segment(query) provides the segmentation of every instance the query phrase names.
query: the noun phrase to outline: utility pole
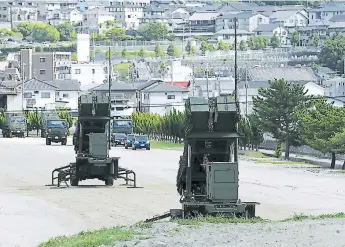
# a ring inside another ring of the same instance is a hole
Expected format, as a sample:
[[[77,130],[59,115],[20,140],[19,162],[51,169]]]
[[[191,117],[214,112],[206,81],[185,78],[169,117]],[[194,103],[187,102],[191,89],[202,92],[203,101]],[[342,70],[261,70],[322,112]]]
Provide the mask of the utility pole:
[[[208,79],[209,75],[209,71],[208,62],[206,62],[206,77],[207,91],[207,98],[209,98],[209,80]]]
[[[246,108],[245,115],[247,118],[248,112],[248,87],[247,72],[247,64],[246,62],[245,73],[245,77],[246,81],[245,85],[246,89]]]
[[[236,109],[239,105],[238,104],[238,84],[237,65],[237,17],[235,17],[234,20],[235,27],[234,29],[235,41],[234,39],[235,51],[234,65],[235,87],[235,101]],[[236,138],[234,142],[234,158],[235,156],[234,162],[238,162],[238,138]],[[236,123],[236,131],[238,131],[238,123]]]
[[[109,85],[108,90],[108,96],[109,108],[108,112],[109,116],[109,125],[108,132],[109,130],[108,139],[108,146],[110,151],[111,149],[111,107],[111,95],[112,75],[111,58],[111,56],[109,56],[108,59],[108,81]],[[111,48],[109,47],[108,51],[110,55],[111,53]]]
[[[192,68],[192,87],[193,93],[192,94],[194,98],[195,90],[195,66],[193,63]]]

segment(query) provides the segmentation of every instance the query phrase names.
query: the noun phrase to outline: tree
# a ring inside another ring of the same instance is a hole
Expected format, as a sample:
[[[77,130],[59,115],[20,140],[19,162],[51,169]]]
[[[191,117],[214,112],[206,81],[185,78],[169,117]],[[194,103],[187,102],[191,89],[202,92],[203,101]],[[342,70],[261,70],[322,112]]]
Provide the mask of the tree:
[[[76,32],[75,27],[70,23],[68,21],[57,26],[56,29],[59,31],[60,35],[60,41],[71,41],[76,39]]]
[[[143,48],[141,48],[138,54],[139,57],[144,57],[148,54],[146,54],[146,50]]]
[[[38,42],[47,42],[45,41],[51,42],[55,42],[60,40],[60,34],[58,30],[53,26],[47,24],[43,24],[39,23],[37,24],[35,24],[31,34],[32,39]]]
[[[34,27],[35,27],[35,24],[30,22],[22,22],[18,24],[16,28],[17,28],[18,31],[22,34],[24,38],[31,35],[32,32]]]
[[[78,59],[78,57],[77,53],[73,52],[72,55],[72,61],[77,61]]]
[[[269,42],[268,37],[264,36],[266,37],[263,37],[263,43],[264,47],[265,47],[269,46]]]
[[[243,40],[241,40],[239,47],[240,50],[242,51],[246,51],[247,50],[247,46],[245,41]]]
[[[121,56],[125,58],[126,56],[127,58],[128,53],[126,48],[124,48],[121,53]]]
[[[270,45],[274,48],[276,48],[280,46],[280,42],[279,38],[275,35],[271,38],[270,43]]]
[[[294,46],[298,46],[300,42],[300,36],[298,31],[294,31],[292,34],[291,39],[291,44]]]
[[[315,47],[318,47],[319,45],[320,40],[319,36],[315,34],[312,39],[312,42]]]
[[[206,54],[206,50],[207,52],[210,48],[209,44],[204,40],[201,42],[200,50],[202,53],[202,55],[205,55]]]
[[[327,37],[319,55],[319,59],[321,64],[328,67],[333,70],[336,70],[342,73],[344,71],[343,66],[343,60],[345,57],[345,35],[341,34],[331,38]]]
[[[172,44],[170,44],[167,49],[167,55],[172,57],[180,55],[179,54],[179,52],[177,48]]]
[[[151,22],[151,21],[147,24],[146,24],[139,26],[138,31],[139,35],[143,37],[143,39],[148,40],[159,40],[168,35],[168,28],[167,24],[158,22]]]
[[[217,51],[218,50],[223,50],[227,51],[230,50],[229,47],[229,45],[222,40],[221,39],[218,43]]]
[[[345,109],[343,108],[336,107],[331,103],[327,103],[327,99],[321,98],[313,101],[313,107],[310,107],[307,112],[303,114],[299,114],[300,123],[301,129],[301,136],[309,146],[324,153],[331,153],[332,158],[331,163],[331,169],[335,169],[336,157],[336,153],[344,153],[344,139],[342,139],[345,135],[344,131],[345,129]]]
[[[158,43],[155,47],[155,55],[156,57],[160,57],[164,55],[164,53],[161,48],[159,44]]]
[[[301,84],[291,84],[282,79],[276,79],[273,81],[269,81],[270,88],[265,89],[260,87],[258,96],[253,97],[253,108],[257,122],[263,131],[271,133],[277,140],[279,144],[285,142],[285,159],[289,159],[289,149],[291,145],[295,146],[301,144],[297,115],[301,112],[308,106],[310,99],[306,94],[307,92]]]
[[[250,49],[255,49],[255,40],[253,36],[251,36],[249,42],[248,46],[249,46]]]
[[[198,53],[196,52],[198,52],[196,47],[194,46],[192,46],[191,50],[190,55],[194,55]]]
[[[106,40],[117,41],[121,41],[126,40],[126,30],[124,28],[118,27],[111,27],[113,28],[109,29],[103,31],[103,35]]]
[[[69,127],[71,127],[73,123],[73,119],[71,115],[70,115],[68,110],[66,108],[60,107],[56,109],[57,114],[61,120],[62,119],[63,119],[67,121],[69,125]]]
[[[90,51],[90,60],[94,62],[95,60],[95,53],[92,49],[92,51]]]
[[[256,49],[263,49],[265,46],[263,38],[260,36],[258,37],[257,38],[255,44]]]
[[[164,77],[166,76],[168,69],[168,67],[165,63],[161,63],[160,67],[159,72],[163,79],[164,81]]]

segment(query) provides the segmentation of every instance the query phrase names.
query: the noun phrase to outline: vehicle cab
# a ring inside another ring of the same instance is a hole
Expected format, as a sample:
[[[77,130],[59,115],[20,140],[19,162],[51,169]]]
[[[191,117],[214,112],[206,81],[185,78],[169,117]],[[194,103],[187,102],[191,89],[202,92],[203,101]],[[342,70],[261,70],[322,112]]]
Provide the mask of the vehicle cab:
[[[133,150],[145,148],[146,150],[150,150],[150,143],[148,135],[135,135],[132,141],[133,143],[132,148]]]
[[[46,138],[46,145],[51,145],[51,141],[52,142],[56,143],[61,142],[61,145],[65,145],[67,144],[68,128],[69,128],[68,123],[64,120],[49,120],[47,121]]]
[[[113,146],[117,146],[120,145],[125,146],[125,143],[127,135],[123,133],[113,133],[111,137],[111,142],[115,145]]]

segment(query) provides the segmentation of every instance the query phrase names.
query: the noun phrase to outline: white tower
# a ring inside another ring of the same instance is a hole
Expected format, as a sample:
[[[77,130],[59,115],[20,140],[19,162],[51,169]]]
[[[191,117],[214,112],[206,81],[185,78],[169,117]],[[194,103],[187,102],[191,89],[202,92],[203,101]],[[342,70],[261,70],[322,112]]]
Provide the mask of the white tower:
[[[89,62],[90,60],[90,35],[88,34],[77,34],[77,49],[78,63],[83,62]]]

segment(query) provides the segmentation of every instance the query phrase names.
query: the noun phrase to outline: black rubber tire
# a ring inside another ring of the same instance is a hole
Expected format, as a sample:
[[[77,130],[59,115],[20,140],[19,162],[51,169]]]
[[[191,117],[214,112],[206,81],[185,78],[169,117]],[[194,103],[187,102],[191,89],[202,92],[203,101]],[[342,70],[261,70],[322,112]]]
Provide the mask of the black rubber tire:
[[[246,208],[246,209],[248,212],[248,218],[254,218],[255,216],[255,205],[248,205]]]
[[[46,139],[46,145],[51,145],[51,141],[47,138]]]
[[[73,177],[72,178],[71,176],[70,181],[71,186],[78,186],[79,180],[77,178]]]
[[[125,149],[128,149],[128,146],[125,146]]]
[[[61,145],[66,145],[67,143],[67,139],[61,141]]]
[[[105,185],[108,186],[113,186],[114,183],[114,179],[113,178],[109,178],[105,180]]]
[[[150,148],[146,148],[146,150],[150,150]]]

